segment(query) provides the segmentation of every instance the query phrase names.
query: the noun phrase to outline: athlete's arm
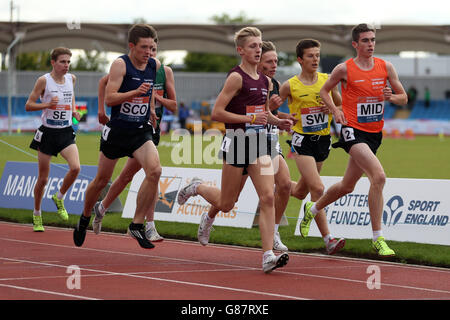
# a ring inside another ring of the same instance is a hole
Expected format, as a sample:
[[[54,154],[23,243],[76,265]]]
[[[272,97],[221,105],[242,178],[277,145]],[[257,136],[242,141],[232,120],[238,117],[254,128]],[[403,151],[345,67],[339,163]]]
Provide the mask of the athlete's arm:
[[[270,97],[269,103],[269,107],[270,111],[272,111],[276,110],[283,104],[284,100],[282,99],[281,98],[279,94],[272,94]],[[279,87],[280,87],[280,83],[278,80],[274,80],[277,81]],[[273,81],[268,80],[271,82]]]
[[[118,58],[112,63],[109,74],[109,80],[106,86],[105,99],[106,104],[109,106],[119,105],[119,104],[132,98],[140,96],[146,93],[150,88],[150,84],[145,82],[140,85],[137,89],[126,92],[118,92],[121,85],[126,72],[126,65],[124,59]]]
[[[57,97],[53,97],[50,103],[37,103],[38,98],[43,95],[45,90],[46,84],[46,80],[44,76],[42,76],[38,78],[32,91],[30,94],[25,106],[26,111],[36,111],[48,108],[54,106],[56,106],[58,102],[58,98]]]
[[[342,110],[342,98],[337,86],[336,86],[332,89],[331,93],[332,95],[332,99],[334,104],[338,109]]]
[[[167,66],[164,66],[164,68],[166,76],[165,86],[167,94],[167,98],[163,98],[165,97],[155,94],[155,98],[158,102],[169,110],[174,113],[177,111],[177,102],[176,97],[175,84],[173,72],[171,68]]]
[[[254,117],[250,116],[237,114],[224,110],[234,96],[238,94],[242,87],[242,77],[236,72],[232,72],[227,78],[223,88],[219,94],[214,105],[211,115],[211,120],[226,123],[251,123]],[[254,124],[266,124],[267,120],[267,112],[262,112],[257,114],[255,119]]]
[[[105,91],[107,83],[109,78],[109,74],[107,74],[99,80],[98,91],[98,120],[100,124],[105,125],[108,121],[109,123],[109,118],[106,114],[105,107]]]
[[[76,106],[75,100],[75,96],[73,93],[72,102],[72,116],[78,121],[80,121],[81,117],[80,113],[77,111]],[[74,75],[72,75],[73,84],[73,88],[75,88],[76,80],[76,76]]]
[[[275,116],[270,112],[269,107],[269,99],[267,99],[266,102],[266,110],[268,113],[268,117],[267,121],[268,123],[276,125],[278,127],[283,130],[290,130],[290,129],[292,125],[292,121],[289,119],[285,118],[281,119]],[[269,78],[269,92],[273,90],[273,83],[272,83]]]
[[[333,115],[336,122],[343,124],[347,124],[344,114],[340,109],[336,107],[332,98],[330,97],[329,92],[333,90],[341,81],[346,81],[346,74],[347,72],[345,62],[335,67],[327,80],[320,90],[320,96],[325,105],[330,111]]]
[[[386,66],[388,74],[388,79],[392,89],[387,86],[383,90],[384,99],[396,105],[406,105],[408,101],[407,95],[400,81],[397,73],[394,67],[390,62],[386,62]]]

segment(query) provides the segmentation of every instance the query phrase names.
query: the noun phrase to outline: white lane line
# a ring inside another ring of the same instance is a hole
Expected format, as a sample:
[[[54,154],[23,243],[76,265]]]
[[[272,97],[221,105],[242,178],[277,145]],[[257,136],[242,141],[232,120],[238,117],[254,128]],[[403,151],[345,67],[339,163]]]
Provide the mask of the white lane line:
[[[259,291],[220,286],[199,283],[168,279],[138,275],[127,273],[116,272],[112,272],[104,270],[100,270],[88,268],[81,268],[80,266],[80,270],[92,272],[102,273],[110,275],[121,276],[150,280],[166,282],[191,286],[203,287],[222,290],[244,293],[247,293],[265,296],[285,299],[304,300],[308,300],[305,298],[299,297]],[[37,262],[25,260],[21,260],[5,258],[0,257],[0,259],[8,261],[20,261],[24,263],[28,263],[38,265],[42,265],[62,268],[67,269],[68,266]]]
[[[5,287],[19,290],[28,291],[39,293],[51,294],[52,295],[63,296],[71,298],[74,298],[86,300],[102,300],[100,299],[89,297],[76,295],[68,294],[60,292],[44,290],[40,289],[31,288],[18,286],[3,284],[0,283],[0,287]]]

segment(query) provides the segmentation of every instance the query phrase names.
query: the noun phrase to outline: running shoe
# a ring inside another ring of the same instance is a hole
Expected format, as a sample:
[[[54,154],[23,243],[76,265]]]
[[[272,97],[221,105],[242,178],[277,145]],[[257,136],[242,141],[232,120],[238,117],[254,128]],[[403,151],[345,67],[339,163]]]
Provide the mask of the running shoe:
[[[204,246],[206,246],[209,242],[210,234],[214,220],[215,219],[208,219],[208,213],[206,212],[202,214],[200,222],[198,229],[198,234],[197,234],[199,242]]]
[[[145,228],[143,224],[139,224],[131,223],[129,226],[127,231],[129,235],[137,241],[141,247],[147,249],[151,249],[155,247],[146,237],[145,232]]]
[[[311,211],[311,207],[312,207],[314,203],[310,201],[309,201],[305,203],[304,208],[304,216],[300,224],[300,230],[301,236],[305,238],[309,235],[310,225],[313,219],[314,219],[314,215]]]
[[[281,240],[279,232],[275,232],[277,233],[274,233],[274,242],[273,249],[276,250],[284,252],[287,252],[288,250],[287,246],[284,245]]]
[[[45,230],[43,225],[42,216],[34,215],[33,216],[33,231],[36,232],[44,232]]]
[[[274,254],[266,256],[263,260],[263,265],[262,265],[264,273],[269,273],[276,269],[284,266],[288,263],[289,257],[287,253],[283,253],[278,256],[275,256]]]
[[[391,249],[390,249],[385,241],[385,238],[381,236],[379,237],[378,237],[377,241],[372,241],[372,246],[375,251],[377,251],[379,257],[386,257],[395,256],[395,252]]]
[[[103,215],[100,213],[99,206],[101,202],[99,201],[97,202],[96,202],[93,208],[93,211],[95,215],[92,225],[94,233],[97,234],[99,234],[101,230],[102,224],[102,220],[104,216],[104,213]]]
[[[197,194],[196,190],[197,186],[203,182],[200,178],[194,177],[191,182],[180,190],[177,197],[177,202],[178,200],[179,205],[183,205],[190,197],[194,196],[198,195]]]
[[[345,240],[344,238],[336,239],[334,238],[329,240],[328,244],[326,244],[326,250],[327,254],[332,255],[336,253],[340,250],[345,246]]]
[[[76,246],[80,247],[83,245],[86,235],[86,230],[89,224],[91,217],[85,217],[82,213],[80,217],[80,218],[74,230],[73,237],[74,242]]]
[[[64,206],[64,200],[62,199],[58,199],[57,194],[52,195],[52,199],[55,204],[57,208],[57,213],[60,218],[65,221],[68,221],[68,214]]]
[[[164,240],[165,239],[161,236],[159,234],[154,226],[150,226],[149,228],[148,226],[145,232],[145,235],[148,240],[152,242],[160,242]]]

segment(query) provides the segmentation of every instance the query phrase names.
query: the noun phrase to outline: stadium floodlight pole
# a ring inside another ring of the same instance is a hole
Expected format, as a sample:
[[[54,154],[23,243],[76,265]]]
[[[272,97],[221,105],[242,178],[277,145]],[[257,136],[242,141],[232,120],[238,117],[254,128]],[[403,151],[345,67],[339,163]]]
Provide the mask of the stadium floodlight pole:
[[[8,69],[8,82],[7,80],[8,88],[8,134],[11,135],[12,131],[12,123],[11,125],[12,117],[12,94],[13,88],[12,84],[13,78],[15,71],[15,64],[13,60],[16,57],[11,57],[10,55],[13,48],[17,43],[19,41],[25,36],[25,32],[16,32],[15,34],[15,38],[9,46],[8,46],[6,55],[7,55],[9,60]],[[14,90],[15,92],[15,88],[14,86]]]

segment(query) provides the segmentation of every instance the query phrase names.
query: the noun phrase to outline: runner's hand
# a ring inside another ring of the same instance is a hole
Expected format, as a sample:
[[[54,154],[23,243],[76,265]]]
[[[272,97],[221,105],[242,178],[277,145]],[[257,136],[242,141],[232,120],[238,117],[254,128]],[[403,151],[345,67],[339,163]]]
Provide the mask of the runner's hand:
[[[277,125],[278,128],[282,130],[289,131],[293,125],[293,121],[289,119],[279,119],[279,123]]]
[[[135,90],[136,92],[136,96],[139,96],[144,95],[149,91],[150,87],[150,83],[146,82],[144,82]]]
[[[347,121],[342,110],[336,109],[335,113],[333,113],[333,117],[334,117],[336,123],[341,123],[339,124],[346,125],[347,123]]]
[[[254,123],[255,124],[261,125],[265,125],[267,123],[268,115],[268,111],[264,111],[264,112],[257,113],[255,114],[256,116]]]
[[[103,113],[99,113],[98,116],[98,120],[100,124],[105,125],[109,122],[109,117],[105,114]]]
[[[390,100],[392,96],[392,89],[388,86],[387,85],[383,88],[382,93],[383,91],[383,96],[385,101],[390,101]]]
[[[48,109],[49,108],[53,107],[57,105],[59,101],[59,98],[56,96],[54,96],[49,103]]]
[[[269,102],[269,109],[271,110],[275,110],[279,108],[283,103],[283,101],[278,94],[274,94],[270,97]]]
[[[154,109],[150,108],[150,122],[153,128],[156,130],[157,126],[157,120],[158,118]]]

